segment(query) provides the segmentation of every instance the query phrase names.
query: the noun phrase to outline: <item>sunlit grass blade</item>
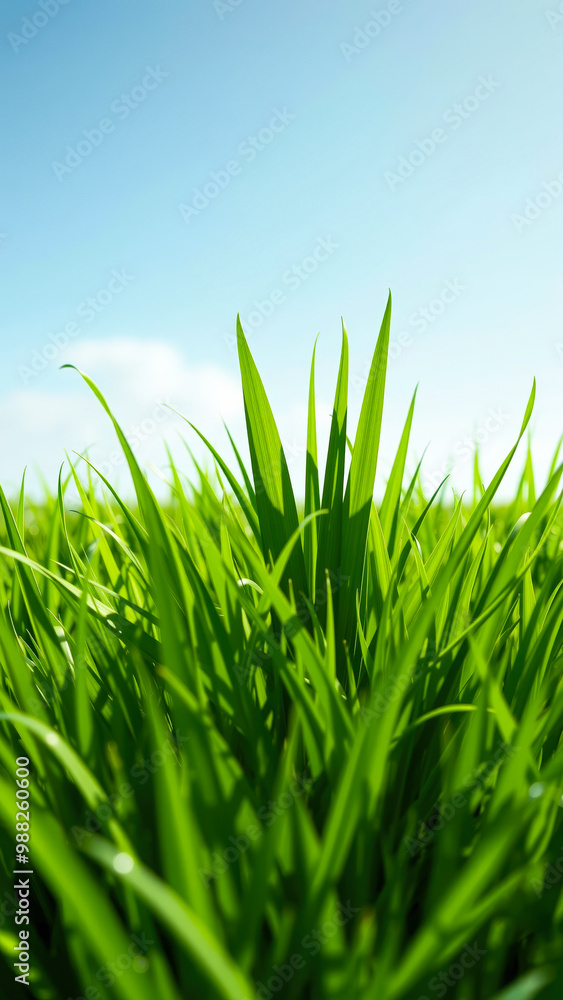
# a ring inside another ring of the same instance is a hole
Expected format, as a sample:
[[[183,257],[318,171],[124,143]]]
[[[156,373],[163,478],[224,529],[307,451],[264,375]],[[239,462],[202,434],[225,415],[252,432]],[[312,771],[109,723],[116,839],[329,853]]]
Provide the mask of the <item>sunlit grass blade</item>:
[[[277,559],[285,543],[298,526],[298,515],[287,463],[275,422],[263,385],[248,347],[239,319],[237,319],[237,339],[249,443],[260,526],[263,553],[266,559]],[[292,578],[296,592],[307,593],[306,573],[302,547],[300,542],[292,554],[288,568],[288,578]]]
[[[342,525],[342,574],[346,581],[340,594],[338,635],[340,641],[347,640],[350,645],[354,639],[354,628],[356,593],[360,588],[366,552],[366,546],[371,506],[373,497],[382,419],[391,316],[391,294],[388,301],[370,369],[356,434],[343,506]]]
[[[321,580],[326,569],[334,573],[341,573],[342,500],[344,488],[348,394],[348,339],[346,329],[342,322],[342,346],[334,402],[322,492],[321,507],[328,511],[328,516],[319,524],[316,578]],[[318,611],[321,621],[324,622],[324,608],[320,607]]]

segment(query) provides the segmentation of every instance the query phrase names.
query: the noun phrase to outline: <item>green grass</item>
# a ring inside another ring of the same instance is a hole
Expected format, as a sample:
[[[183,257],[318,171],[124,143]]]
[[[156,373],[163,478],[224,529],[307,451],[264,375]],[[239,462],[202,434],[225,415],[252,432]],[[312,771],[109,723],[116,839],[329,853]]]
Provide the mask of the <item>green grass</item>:
[[[425,498],[419,475],[405,476],[413,402],[381,504],[373,504],[390,327],[390,302],[380,331],[354,442],[347,441],[348,342],[345,330],[324,477],[318,475],[313,368],[311,372],[305,485],[292,484],[268,399],[239,324],[238,341],[251,466],[246,470],[236,450],[231,464],[212,450],[217,474],[190,484],[171,461],[169,501],[158,502],[99,389],[83,376],[116,428],[134,483],[136,502],[129,504],[107,482],[101,499],[89,466],[77,461],[55,495],[36,505],[21,494],[11,506],[3,495],[0,561],[0,846],[4,890],[0,935],[6,996],[24,994],[12,983],[16,928],[9,903],[15,855],[15,759],[25,754],[31,761],[32,971],[28,995],[45,1000],[156,1000],[260,997],[389,1000],[448,997],[464,1000],[559,998],[563,984],[563,684],[563,542],[557,458],[542,491],[536,484],[529,458],[511,504],[494,500],[532,414],[533,389],[517,441],[486,490],[476,463],[473,495],[453,498],[447,486]],[[81,496],[79,512],[64,502],[69,481]]]

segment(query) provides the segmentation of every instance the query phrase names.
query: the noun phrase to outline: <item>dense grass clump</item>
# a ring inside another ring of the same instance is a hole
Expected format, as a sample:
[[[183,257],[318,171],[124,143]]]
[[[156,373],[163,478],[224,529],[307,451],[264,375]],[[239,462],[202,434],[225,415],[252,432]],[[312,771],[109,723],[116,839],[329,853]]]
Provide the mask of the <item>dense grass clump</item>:
[[[311,372],[304,507],[294,491],[273,416],[240,326],[237,333],[252,468],[246,469],[237,450],[231,467],[212,449],[220,488],[204,475],[189,488],[172,462],[170,502],[159,504],[99,390],[83,375],[112,420],[132,475],[137,501],[129,506],[106,481],[104,500],[74,466],[54,497],[36,508],[21,495],[11,506],[1,493],[3,523],[0,556],[0,853],[3,876],[0,937],[6,995],[21,995],[14,974],[15,759],[30,759],[31,967],[28,994],[41,1000],[182,1000],[187,997],[388,1000],[557,998],[563,985],[563,684],[563,543],[557,462],[538,497],[529,459],[512,504],[496,506],[495,495],[531,418],[532,392],[518,440],[486,490],[476,467],[474,496],[449,500],[444,488],[425,498],[418,475],[404,477],[414,399],[381,504],[373,502],[389,340],[390,304],[382,323],[354,442],[347,441],[348,348],[345,330],[324,477],[318,473],[313,368]],[[81,495],[81,510],[74,513],[64,501],[69,481]]]

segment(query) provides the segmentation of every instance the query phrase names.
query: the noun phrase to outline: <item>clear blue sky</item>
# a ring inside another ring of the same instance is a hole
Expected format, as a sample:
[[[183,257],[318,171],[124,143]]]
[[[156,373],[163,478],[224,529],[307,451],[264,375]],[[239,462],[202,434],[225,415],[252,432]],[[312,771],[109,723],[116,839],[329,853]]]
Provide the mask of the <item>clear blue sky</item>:
[[[2,364],[0,368],[1,480],[13,486],[25,465],[40,465],[51,479],[69,448],[97,447],[100,460],[107,452],[99,415],[73,373],[58,370],[58,362],[75,360],[96,377],[125,421],[147,418],[166,393],[194,420],[213,430],[221,402],[236,428],[242,427],[236,396],[237,365],[231,342],[238,310],[246,322],[251,346],[290,446],[299,433],[314,337],[321,331],[318,353],[319,399],[328,416],[343,315],[350,335],[353,412],[390,286],[395,302],[382,470],[392,453],[414,384],[420,382],[414,452],[431,440],[427,464],[429,480],[453,457],[460,486],[469,478],[466,437],[481,434],[485,468],[491,471],[516,433],[534,374],[539,379],[535,439],[540,465],[563,429],[563,326],[562,291],[563,155],[560,108],[563,78],[563,17],[550,2],[408,0],[383,3],[213,1],[81,0],[4,0],[0,14],[3,157],[0,256],[2,283]],[[53,358],[50,338],[66,329],[70,344]],[[225,186],[207,205],[195,191],[214,193],[217,180]],[[272,315],[258,325],[255,302]],[[155,441],[147,446],[147,460],[158,461]]]

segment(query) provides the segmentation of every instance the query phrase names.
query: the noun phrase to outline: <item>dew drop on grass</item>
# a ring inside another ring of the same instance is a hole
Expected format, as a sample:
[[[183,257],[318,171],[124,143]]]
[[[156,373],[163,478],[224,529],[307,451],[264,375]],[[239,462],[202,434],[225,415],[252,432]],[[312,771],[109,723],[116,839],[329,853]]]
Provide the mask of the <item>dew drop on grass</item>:
[[[46,742],[49,746],[53,747],[57,747],[60,742],[60,737],[56,733],[52,732],[47,734],[46,738]]]
[[[532,799],[536,799],[541,797],[545,790],[545,785],[539,782],[532,784],[529,789],[529,797]]]
[[[127,874],[134,868],[134,859],[128,854],[123,852],[116,855],[113,861],[113,866],[116,872],[123,874]]]

